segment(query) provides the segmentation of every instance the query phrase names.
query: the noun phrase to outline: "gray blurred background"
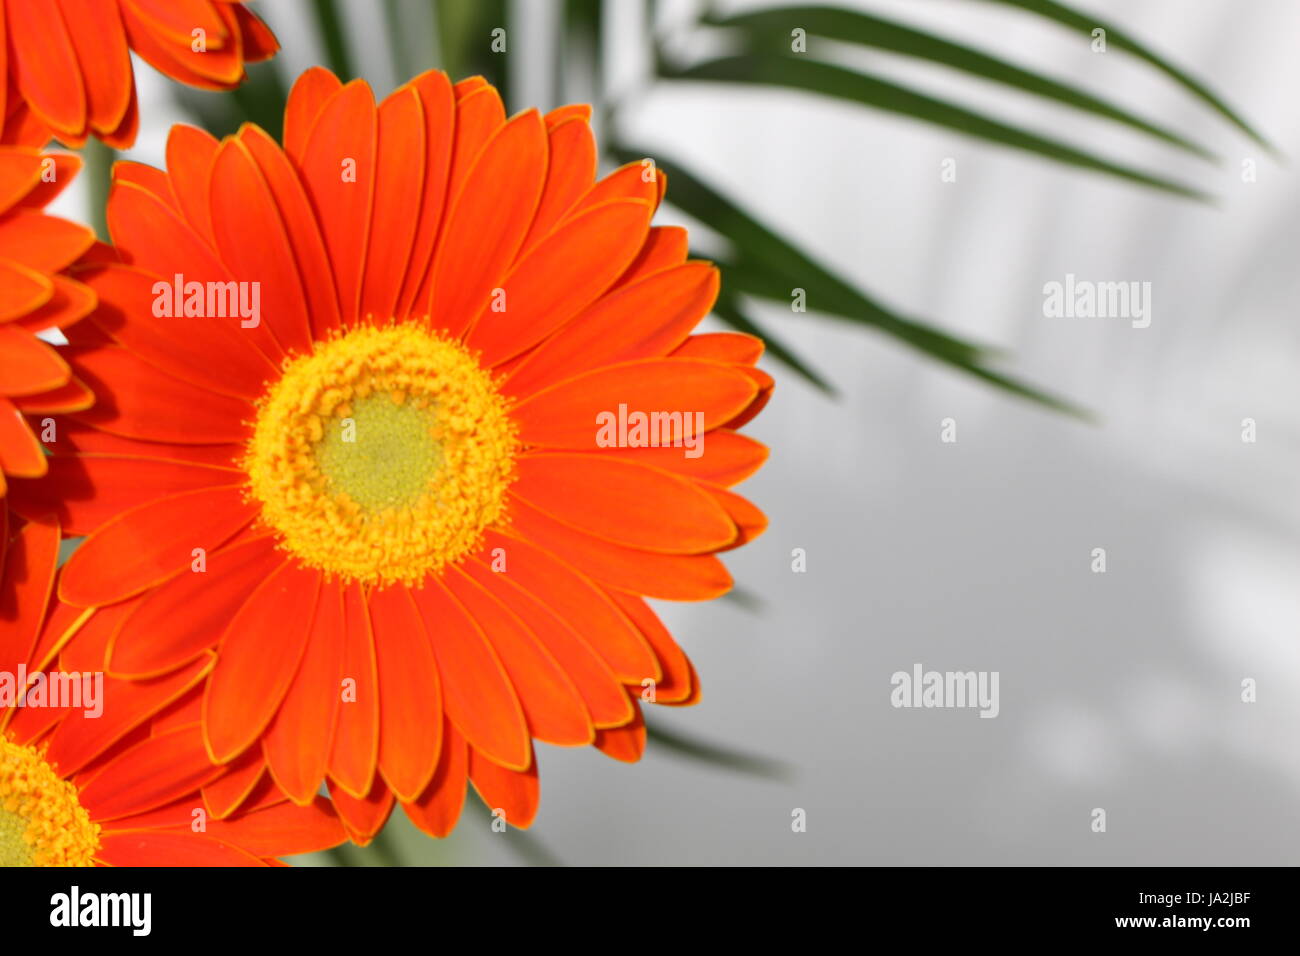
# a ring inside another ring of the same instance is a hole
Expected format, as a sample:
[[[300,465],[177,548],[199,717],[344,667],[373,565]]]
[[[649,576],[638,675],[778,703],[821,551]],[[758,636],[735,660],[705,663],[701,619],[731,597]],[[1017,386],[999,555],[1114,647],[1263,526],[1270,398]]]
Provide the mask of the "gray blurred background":
[[[973,0],[857,0],[852,6],[888,13],[1126,103],[1222,153],[1217,169],[1104,122],[884,54],[844,53],[849,61],[1190,183],[1221,197],[1217,206],[1179,200],[891,116],[793,92],[684,85],[646,87],[641,0],[607,1],[605,85],[633,99],[622,120],[631,139],[666,149],[836,270],[898,309],[1009,352],[1008,369],[1099,414],[1094,426],[1010,397],[851,325],[762,304],[753,311],[841,389],[832,400],[776,364],[777,396],[748,431],[772,447],[771,463],[741,489],[770,515],[767,535],[727,560],[750,601],[659,607],[701,673],[705,698],[697,708],[652,710],[659,727],[788,764],[778,780],[688,759],[652,744],[640,765],[621,765],[594,751],[540,746],[543,808],[530,834],[495,834],[473,806],[452,839],[435,844],[398,822],[386,841],[401,862],[635,864],[1289,864],[1300,862],[1300,352],[1300,109],[1300,5],[1290,0],[1078,0],[1078,5],[1123,25],[1224,94],[1291,160],[1279,162],[1154,72],[1039,21]],[[919,663],[928,669],[1000,672],[1001,714],[892,708],[890,675]],[[1043,284],[1065,278],[1152,282],[1153,322],[1143,330],[1118,319],[1045,319]],[[509,109],[561,101],[540,41],[556,28],[552,0],[516,0]],[[287,79],[321,59],[300,0],[257,3],[285,45],[276,65]],[[381,95],[399,81],[369,0],[349,0],[347,40]],[[145,129],[131,157],[160,165],[168,122],[186,118],[155,73],[139,68]],[[658,25],[669,34],[686,1],[663,4]],[[85,217],[87,193],[71,191],[60,211]],[[416,26],[429,16],[427,2],[398,5]],[[417,68],[434,65],[416,40],[407,56]],[[791,549],[806,549],[807,573],[791,573]],[[1107,573],[1092,573],[1092,549],[1107,549]],[[958,441],[940,442],[940,422],[955,419]],[[1242,679],[1257,681],[1257,703],[1241,702]],[[944,159],[957,160],[957,183],[940,181]],[[1092,832],[1092,809],[1106,809],[1107,832]],[[1258,441],[1242,442],[1242,419],[1257,422]],[[791,832],[794,809],[807,811],[807,832]],[[1242,182],[1242,161],[1257,163],[1257,182]],[[666,209],[658,221],[692,223]]]

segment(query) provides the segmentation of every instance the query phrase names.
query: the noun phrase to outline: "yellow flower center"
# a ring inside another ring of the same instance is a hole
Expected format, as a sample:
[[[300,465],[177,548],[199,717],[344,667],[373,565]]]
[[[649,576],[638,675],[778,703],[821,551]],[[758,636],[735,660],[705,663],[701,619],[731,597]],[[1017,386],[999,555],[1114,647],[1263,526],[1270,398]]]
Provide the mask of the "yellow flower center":
[[[313,353],[287,361],[280,379],[262,399],[243,463],[264,522],[277,532],[282,546],[307,565],[343,579],[381,586],[399,582],[413,585],[478,548],[485,528],[504,517],[506,491],[514,477],[518,434],[492,378],[462,345],[407,324],[359,328],[317,344]]]
[[[34,747],[16,745],[0,734],[0,867],[25,866],[91,866],[99,844],[99,826],[91,822],[88,812],[78,802],[76,786],[62,779]]]

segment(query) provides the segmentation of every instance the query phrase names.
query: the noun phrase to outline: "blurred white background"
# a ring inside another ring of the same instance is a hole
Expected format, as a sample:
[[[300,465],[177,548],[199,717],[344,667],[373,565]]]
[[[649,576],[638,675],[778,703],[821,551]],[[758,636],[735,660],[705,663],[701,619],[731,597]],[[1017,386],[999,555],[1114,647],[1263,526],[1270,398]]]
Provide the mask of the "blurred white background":
[[[652,711],[661,727],[788,762],[791,780],[767,781],[651,750],[638,766],[619,765],[594,751],[540,747],[544,802],[531,836],[562,862],[596,864],[1000,864],[1004,863],[1279,864],[1300,862],[1300,261],[1300,5],[1292,0],[1080,0],[1075,4],[1127,28],[1224,95],[1291,160],[1279,163],[1165,78],[1117,51],[1095,55],[1085,41],[1029,16],[974,0],[859,0],[857,5],[925,26],[1123,103],[1213,148],[1224,160],[1215,168],[1098,120],[883,54],[847,54],[849,61],[1215,193],[1217,207],[1168,197],[901,119],[794,93],[684,84],[637,92],[645,62],[639,0],[606,0],[621,55],[609,63],[608,86],[637,95],[624,121],[631,137],[680,159],[857,284],[899,310],[1012,352],[1007,368],[1100,414],[1093,426],[1017,401],[850,324],[763,306],[758,314],[842,390],[831,401],[777,365],[778,395],[748,431],[772,447],[771,464],[741,489],[770,514],[768,535],[728,559],[738,582],[763,603],[660,606],[703,678],[704,702],[694,709]],[[990,721],[969,710],[900,710],[890,707],[890,675],[920,662],[928,669],[1000,671],[1001,714]],[[1045,319],[1042,286],[1070,273],[1087,280],[1152,282],[1153,322],[1144,330],[1118,319]],[[492,834],[484,817],[472,813],[443,845],[412,836],[401,849],[409,861],[517,863],[516,834]],[[519,0],[511,110],[557,98],[522,32],[554,29],[553,0]],[[299,0],[258,3],[281,37],[286,77],[320,59]],[[166,125],[182,118],[156,74],[138,65],[147,128],[131,157],[161,165]],[[350,38],[381,94],[398,81],[376,52],[384,40],[368,0],[350,0]],[[61,212],[85,216],[85,194],[71,191]],[[794,547],[807,549],[808,573],[790,572]],[[1258,703],[1240,701],[1242,679],[1258,681]],[[958,442],[939,441],[943,418],[957,420]],[[1107,833],[1091,832],[1093,807],[1107,810]],[[807,833],[791,832],[792,809],[807,810]],[[1107,549],[1107,573],[1090,571],[1095,547]],[[940,181],[943,159],[957,160],[957,183]],[[1242,419],[1257,421],[1258,442],[1242,443]],[[1259,180],[1244,184],[1240,167],[1254,159]],[[683,4],[665,4],[665,28]],[[411,0],[413,24],[429,15]]]

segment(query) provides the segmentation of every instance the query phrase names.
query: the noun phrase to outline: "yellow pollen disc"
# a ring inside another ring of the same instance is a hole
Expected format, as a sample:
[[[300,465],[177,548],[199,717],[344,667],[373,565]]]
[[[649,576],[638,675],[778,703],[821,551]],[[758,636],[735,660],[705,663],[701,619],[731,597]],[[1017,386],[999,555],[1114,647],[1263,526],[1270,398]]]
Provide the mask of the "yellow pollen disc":
[[[91,866],[99,844],[99,826],[91,822],[88,813],[79,803],[75,786],[61,778],[35,748],[12,743],[0,735],[0,866]]]
[[[343,579],[382,586],[398,582],[413,585],[477,549],[487,526],[504,518],[506,491],[514,478],[517,432],[492,378],[461,345],[412,325],[359,328],[317,344],[313,353],[287,361],[280,379],[261,400],[243,464],[264,522],[277,532],[282,546],[307,565]]]

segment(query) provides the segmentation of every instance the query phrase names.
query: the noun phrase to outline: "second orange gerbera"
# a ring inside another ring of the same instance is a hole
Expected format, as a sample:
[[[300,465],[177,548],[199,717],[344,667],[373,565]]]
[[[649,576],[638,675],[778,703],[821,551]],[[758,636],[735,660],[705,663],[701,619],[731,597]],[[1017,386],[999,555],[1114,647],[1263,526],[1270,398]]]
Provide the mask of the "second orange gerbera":
[[[282,855],[319,851],[345,841],[345,832],[328,802],[319,798],[302,807],[292,805],[270,782],[209,762],[199,723],[199,685],[213,663],[210,652],[157,680],[137,682],[106,678],[97,670],[117,618],[131,609],[130,601],[110,611],[79,610],[51,601],[61,534],[56,523],[42,521],[27,523],[0,542],[6,558],[0,578],[0,866],[261,866]]]
[[[0,544],[7,533],[7,511],[2,507],[10,477],[34,478],[46,474],[47,460],[38,434],[57,441],[48,428],[50,414],[88,409],[94,397],[75,377],[56,349],[39,339],[37,333],[68,327],[84,318],[96,304],[91,289],[67,276],[66,269],[94,244],[94,234],[90,229],[45,213],[43,208],[72,181],[81,163],[74,155],[45,154],[29,147],[1,146],[0,151]]]
[[[133,145],[140,124],[130,55],[132,50],[171,79],[205,89],[231,89],[245,80],[245,64],[270,58],[279,47],[267,27],[245,8],[243,0],[4,0],[0,5],[0,65],[8,80],[0,89],[0,117],[4,118],[3,142],[42,146],[52,135],[69,145],[80,146],[91,134],[120,149]]]
[[[594,181],[595,151],[585,106],[506,118],[497,91],[478,78],[454,86],[439,72],[419,77],[376,106],[367,86],[312,70],[292,90],[283,150],[256,126],[220,142],[185,126],[171,134],[167,171],[119,163],[107,214],[118,257],[77,273],[101,298],[91,327],[74,333],[68,361],[97,394],[96,408],[67,420],[45,483],[15,490],[15,507],[27,514],[55,511],[73,534],[89,534],[64,571],[60,594],[74,606],[107,606],[142,594],[109,643],[108,671],[141,679],[169,673],[215,647],[218,659],[204,689],[203,728],[213,759],[268,773],[295,802],[308,802],[325,776],[354,837],[373,835],[397,799],[427,832],[445,834],[457,819],[467,779],[516,826],[532,821],[539,793],[532,741],[595,746],[620,759],[636,760],[646,740],[639,703],[693,704],[700,690],[691,665],[643,598],[705,600],[726,592],[732,581],[716,555],[761,533],[764,516],[728,488],[760,467],[767,449],[736,432],[766,401],[772,380],[754,368],[762,343],[741,334],[690,335],[717,296],[717,270],[687,259],[684,230],[649,226],[665,181],[647,161]]]

